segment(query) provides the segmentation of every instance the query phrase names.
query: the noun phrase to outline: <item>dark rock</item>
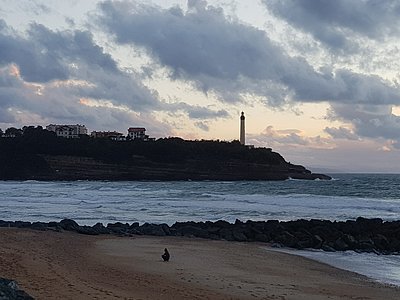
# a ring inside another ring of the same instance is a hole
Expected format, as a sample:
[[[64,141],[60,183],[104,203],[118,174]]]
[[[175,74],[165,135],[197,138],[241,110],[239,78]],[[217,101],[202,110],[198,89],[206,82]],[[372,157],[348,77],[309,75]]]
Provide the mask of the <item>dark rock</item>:
[[[192,237],[208,238],[209,236],[209,234],[207,230],[193,226],[185,226],[178,229],[177,230],[177,234],[180,235],[190,237],[194,236]]]
[[[217,235],[218,233],[221,229],[222,228],[218,227],[212,226],[213,227],[208,227],[207,230],[210,234],[214,234]]]
[[[389,243],[386,237],[381,234],[378,234],[372,237],[372,239],[373,243],[377,249],[384,250],[389,248]]]
[[[234,239],[232,232],[229,228],[222,228],[219,232],[219,234],[220,238],[228,241],[233,241]]]
[[[261,233],[262,234],[256,234],[255,237],[255,241],[264,242],[269,242],[271,240],[270,236],[269,236],[265,234]]]
[[[243,232],[235,230],[233,231],[232,232],[232,236],[234,240],[240,242],[244,242],[248,240],[246,236]]]
[[[352,235],[348,234],[345,234],[341,237],[345,243],[352,249],[357,248],[358,244],[358,242]]]
[[[344,251],[348,250],[350,249],[348,244],[344,241],[343,237],[341,237],[337,239],[334,243],[333,248],[337,250]]]
[[[359,217],[356,219],[356,223],[360,225],[364,231],[368,230],[370,231],[374,231],[380,228],[383,223],[383,220],[380,218],[373,218],[369,219],[361,217]]]
[[[139,222],[134,222],[130,225],[129,229],[131,229],[139,227]]]
[[[214,221],[214,225],[215,227],[226,228],[231,226],[231,224],[230,223],[224,220],[219,220],[215,222]]]
[[[313,238],[313,244],[312,248],[317,249],[321,248],[324,241],[319,235],[314,235]]]
[[[336,250],[332,247],[326,244],[323,244],[321,247],[322,250],[328,252],[336,252]]]
[[[314,245],[315,244],[313,238],[310,236],[306,236],[308,237],[302,237],[304,238],[300,239],[299,240],[295,246],[295,248],[299,249],[314,248],[315,248]]]
[[[394,252],[399,251],[400,247],[400,240],[395,237],[393,238],[389,241],[389,251]],[[400,238],[400,235],[399,236]]]
[[[136,229],[143,234],[147,235],[160,236],[165,236],[166,234],[163,229],[162,226],[156,224],[152,224],[146,223]]]
[[[160,224],[160,225],[162,229],[165,233],[165,235],[170,236],[172,235],[170,228],[167,224]]]
[[[88,226],[80,226],[78,230],[77,231],[78,233],[88,235],[99,235],[99,233],[95,228]]]
[[[143,235],[143,234],[140,230],[139,232],[139,227],[135,228],[128,229],[128,233],[134,235]]]
[[[39,222],[35,222],[31,224],[30,228],[35,230],[44,231],[47,229],[48,225],[47,223]]]
[[[79,226],[80,227],[74,220],[70,219],[63,219],[59,224],[62,229],[69,231],[75,231],[79,230]]]
[[[116,228],[118,229],[122,229],[126,230],[130,228],[130,225],[127,223],[115,222],[117,223],[109,223],[107,224],[107,228],[112,229]]]
[[[275,242],[270,245],[272,248],[283,248],[284,247],[281,243],[277,243]]]
[[[0,220],[0,227],[14,227],[14,222],[12,222]]]
[[[92,225],[92,229],[99,234],[109,234],[110,232],[111,231],[107,228],[101,223],[96,223],[93,227]]]
[[[15,281],[7,279],[1,278],[0,279],[0,299],[3,300],[31,300],[35,299],[19,288],[17,283]]]
[[[277,237],[275,239],[276,242],[279,242],[285,246],[290,247],[296,247],[297,243],[298,245],[298,240],[295,236],[290,233],[286,231],[285,231]]]
[[[244,223],[240,220],[238,219],[237,219],[236,218],[234,225],[240,225]],[[251,222],[246,222],[246,224],[251,224]]]
[[[59,223],[57,222],[50,222],[46,225],[49,227],[58,227],[59,225]]]
[[[118,235],[124,235],[128,233],[129,231],[130,225],[127,223],[115,222],[117,223],[108,223],[106,228],[112,232]]]
[[[15,227],[20,228],[27,228],[31,227],[32,223],[30,222],[19,221],[15,221],[14,223]]]

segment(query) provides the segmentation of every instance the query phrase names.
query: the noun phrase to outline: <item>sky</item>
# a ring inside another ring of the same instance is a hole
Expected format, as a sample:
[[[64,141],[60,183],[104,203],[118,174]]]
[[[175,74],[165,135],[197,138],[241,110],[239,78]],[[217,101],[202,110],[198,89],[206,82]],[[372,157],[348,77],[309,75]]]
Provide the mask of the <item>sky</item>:
[[[0,0],[0,128],[55,124],[85,124],[89,131],[114,130],[126,133],[128,127],[145,127],[151,137],[178,136],[187,139],[214,139],[230,141],[239,138],[239,119],[241,110],[246,114],[246,143],[261,147],[268,147],[282,154],[287,161],[304,165],[313,171],[336,172],[375,172],[400,173],[400,0],[187,0],[120,1],[70,0]]]

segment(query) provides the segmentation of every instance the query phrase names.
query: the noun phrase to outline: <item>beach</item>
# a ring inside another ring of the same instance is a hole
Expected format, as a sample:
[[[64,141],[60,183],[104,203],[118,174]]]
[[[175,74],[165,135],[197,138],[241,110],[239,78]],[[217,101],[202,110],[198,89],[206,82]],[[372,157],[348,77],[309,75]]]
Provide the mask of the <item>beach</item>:
[[[0,228],[0,276],[16,280],[20,287],[36,299],[400,299],[400,289],[375,283],[360,275],[351,272],[340,270],[324,264],[304,258],[274,251],[265,244],[218,241],[191,238],[135,236],[131,237],[99,236],[88,236],[70,232],[40,231],[10,228]],[[161,255],[166,246],[170,250],[171,258],[170,262],[162,262]]]

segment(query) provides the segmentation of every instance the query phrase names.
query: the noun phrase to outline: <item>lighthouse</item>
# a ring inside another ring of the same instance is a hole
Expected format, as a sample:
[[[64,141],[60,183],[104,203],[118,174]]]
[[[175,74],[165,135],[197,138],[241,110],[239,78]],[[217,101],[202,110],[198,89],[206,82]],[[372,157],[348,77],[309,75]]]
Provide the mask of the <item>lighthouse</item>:
[[[240,121],[240,143],[243,145],[245,145],[245,119],[244,112],[241,112]]]

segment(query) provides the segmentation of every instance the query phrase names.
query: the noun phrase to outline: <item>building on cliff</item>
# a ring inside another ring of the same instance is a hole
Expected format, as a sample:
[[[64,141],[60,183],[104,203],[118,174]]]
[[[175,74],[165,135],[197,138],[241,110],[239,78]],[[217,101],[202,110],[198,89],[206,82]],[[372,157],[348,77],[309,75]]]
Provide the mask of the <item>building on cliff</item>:
[[[46,130],[50,131],[55,132],[57,136],[67,138],[78,138],[82,135],[87,135],[87,130],[85,125],[75,124],[77,125],[61,125],[51,124],[47,126],[46,125]]]
[[[145,134],[146,130],[145,128],[141,127],[130,127],[129,129],[128,127],[128,132],[127,139],[133,140],[137,139],[146,141],[147,140],[149,139],[149,136]]]
[[[117,141],[125,141],[126,139],[126,137],[121,133],[114,131],[92,131],[91,133],[91,137],[96,138],[106,138]]]

